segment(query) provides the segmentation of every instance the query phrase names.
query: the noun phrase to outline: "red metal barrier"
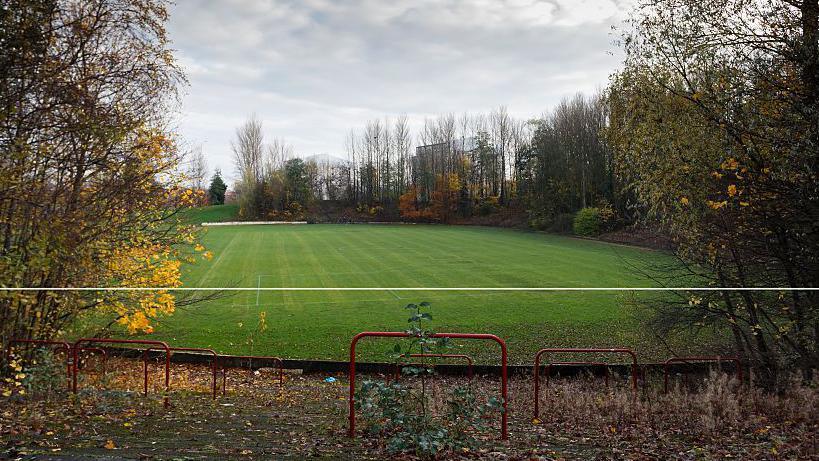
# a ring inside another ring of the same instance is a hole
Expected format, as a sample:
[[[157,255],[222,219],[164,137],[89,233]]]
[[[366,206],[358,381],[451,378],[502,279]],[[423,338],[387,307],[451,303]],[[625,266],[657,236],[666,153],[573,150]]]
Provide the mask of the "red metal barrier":
[[[637,387],[637,368],[638,368],[636,355],[632,350],[625,348],[545,348],[538,351],[535,356],[534,371],[534,417],[539,418],[539,381],[540,357],[546,353],[608,353],[627,354],[631,356],[632,360],[631,372],[632,384],[632,388],[636,393]]]
[[[101,359],[101,373],[104,377],[107,372],[107,352],[104,348],[96,347],[81,347],[80,352],[86,351],[90,353],[95,353],[100,355]]]
[[[84,343],[93,344],[91,343],[126,344],[157,346],[165,350],[166,354],[165,369],[165,387],[164,406],[168,406],[168,394],[170,387],[170,349],[167,343],[161,341],[139,340],[110,339],[106,338],[81,338],[74,343],[73,350],[73,392],[77,393],[77,380],[79,371],[78,366],[78,353],[80,349],[80,344]],[[145,375],[144,394],[147,396],[147,374]]]
[[[42,340],[22,339],[9,339],[6,356],[7,363],[10,359],[12,350],[14,344],[43,345],[58,346],[54,349],[60,349],[64,350],[66,363],[67,381],[67,386],[70,391],[71,387],[72,368],[71,357],[71,344],[65,341]]]
[[[675,363],[706,362],[716,363],[729,362],[733,362],[736,368],[737,378],[741,384],[743,381],[743,371],[740,359],[736,357],[704,356],[691,356],[687,357],[674,357],[670,358],[664,362],[664,393],[668,393],[669,377],[669,372],[670,364]]]
[[[508,439],[508,434],[507,423],[508,419],[507,396],[507,349],[505,341],[495,335],[489,334],[457,333],[435,333],[428,337],[435,338],[470,339],[485,340],[491,340],[496,342],[500,345],[502,362],[501,385],[502,403],[503,407],[501,427],[501,437],[504,441]],[[349,388],[349,424],[348,437],[355,437],[355,406],[354,402],[355,394],[355,381],[356,373],[355,369],[356,361],[356,345],[361,338],[368,337],[383,337],[404,338],[412,336],[405,332],[361,332],[352,338],[350,346],[350,365]]]
[[[592,366],[596,366],[603,367],[604,369],[605,384],[607,388],[609,384],[609,375],[608,364],[603,362],[575,361],[569,362],[551,362],[546,365],[546,385],[548,386],[550,380],[551,370],[553,366],[577,366],[581,365]]]
[[[250,366],[252,364],[252,360],[272,360],[278,364],[279,376],[279,386],[283,385],[284,375],[284,364],[282,359],[278,357],[266,356],[246,356],[222,355],[218,357],[221,359],[223,381],[222,379],[222,394],[225,395],[226,391],[226,378],[227,368],[225,365],[225,359],[248,360]]]
[[[474,375],[474,367],[472,358],[470,356],[463,354],[433,354],[415,353],[413,354],[405,354],[401,357],[420,358],[456,358],[465,359],[468,364],[468,379],[471,381]],[[394,372],[396,380],[400,378],[400,367],[398,363],[395,363],[395,372]],[[404,366],[421,365],[423,364],[403,364]]]
[[[214,350],[206,348],[171,347],[169,347],[171,352],[175,351],[204,352],[210,353],[213,357],[211,361],[212,377],[212,394],[214,400],[217,396],[217,367],[219,356]],[[160,350],[156,348],[150,347],[143,351],[144,384],[144,392],[147,393],[148,373],[148,355],[150,351],[157,350]]]

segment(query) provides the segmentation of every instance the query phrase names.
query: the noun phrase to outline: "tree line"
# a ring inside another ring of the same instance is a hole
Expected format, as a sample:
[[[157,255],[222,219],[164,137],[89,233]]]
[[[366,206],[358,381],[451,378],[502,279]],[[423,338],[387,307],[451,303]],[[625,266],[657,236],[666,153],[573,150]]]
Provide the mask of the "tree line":
[[[290,213],[297,213],[312,202],[317,182],[317,165],[313,162],[306,163],[300,158],[294,157],[293,148],[283,140],[275,139],[269,142],[265,141],[261,120],[253,116],[236,130],[236,137],[232,144],[237,176],[235,187],[240,208],[240,217],[246,219],[273,217],[280,213],[288,217]]]
[[[485,114],[444,115],[426,119],[418,132],[413,134],[406,116],[372,120],[359,130],[351,130],[345,141],[346,161],[315,158],[305,161],[294,157],[293,148],[278,140],[265,144],[261,122],[254,117],[238,128],[233,145],[238,180],[236,185],[242,216],[249,219],[275,215],[284,211],[306,208],[317,201],[330,202],[340,207],[352,206],[378,214],[409,220],[448,222],[508,209],[526,213],[537,226],[547,226],[559,216],[592,206],[610,207],[616,200],[611,154],[601,134],[607,119],[606,104],[601,94],[590,96],[578,95],[563,100],[552,112],[527,120],[513,118],[504,106]]]

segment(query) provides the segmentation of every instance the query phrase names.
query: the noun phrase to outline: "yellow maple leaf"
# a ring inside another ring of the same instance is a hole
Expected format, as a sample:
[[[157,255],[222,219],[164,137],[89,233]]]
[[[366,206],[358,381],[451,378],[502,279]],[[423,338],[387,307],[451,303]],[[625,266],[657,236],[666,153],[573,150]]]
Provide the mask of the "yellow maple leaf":
[[[721,168],[724,170],[735,170],[737,169],[739,164],[738,163],[736,159],[732,158],[728,158],[721,164]]]
[[[115,443],[111,440],[109,438],[104,445],[104,448],[110,450],[116,449],[116,447]]]

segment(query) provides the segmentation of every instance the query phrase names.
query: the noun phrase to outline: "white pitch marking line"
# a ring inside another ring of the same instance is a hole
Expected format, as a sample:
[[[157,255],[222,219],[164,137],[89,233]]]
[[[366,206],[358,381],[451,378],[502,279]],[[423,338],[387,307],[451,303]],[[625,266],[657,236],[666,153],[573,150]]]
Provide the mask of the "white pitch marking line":
[[[819,287],[728,287],[724,288],[714,287],[0,287],[0,291],[96,291],[250,291],[254,290],[265,291],[416,291],[521,291],[525,292],[550,291],[607,291],[620,292],[643,291],[655,292],[668,291],[704,291],[708,292],[731,291],[819,291]]]
[[[259,304],[260,295],[261,291],[260,292],[261,285],[261,281],[262,275],[259,275],[257,281],[257,288],[256,305],[258,308]]]

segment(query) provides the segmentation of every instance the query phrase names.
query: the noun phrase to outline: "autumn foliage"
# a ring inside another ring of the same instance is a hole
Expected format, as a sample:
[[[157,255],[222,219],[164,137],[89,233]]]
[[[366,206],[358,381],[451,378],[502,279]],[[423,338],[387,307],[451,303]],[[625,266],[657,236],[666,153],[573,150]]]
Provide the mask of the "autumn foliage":
[[[178,209],[198,202],[202,193],[187,188],[178,172],[180,159],[174,133],[168,130],[167,117],[173,110],[178,85],[185,81],[170,52],[164,27],[168,12],[164,1],[97,0],[85,2],[36,1],[12,2],[14,14],[0,16],[3,46],[0,65],[0,208],[0,281],[6,287],[179,287],[181,265],[210,255],[197,246],[194,228],[182,225],[175,216]],[[151,332],[151,320],[174,311],[177,300],[169,291],[87,292],[21,291],[0,292],[0,343],[10,338],[53,338],[86,313],[131,332]]]
[[[456,173],[437,174],[433,189],[427,194],[422,194],[417,186],[410,186],[407,191],[399,197],[399,210],[402,218],[413,221],[426,221],[447,222],[457,214],[461,184],[460,177]],[[422,202],[422,197],[426,195],[430,196],[426,202]]]
[[[642,205],[644,214],[675,238],[681,268],[673,271],[666,268],[665,284],[684,279],[688,285],[729,288],[721,292],[686,293],[672,301],[653,304],[658,313],[653,322],[663,336],[675,331],[690,333],[692,327],[717,327],[729,332],[738,355],[759,366],[766,382],[782,385],[783,372],[797,366],[808,376],[819,364],[819,297],[813,289],[819,279],[819,248],[816,224],[819,220],[819,156],[819,7],[816,2],[718,2],[643,0],[634,31],[623,37],[627,56],[624,68],[614,75],[609,89],[610,125],[605,132],[615,155],[618,178]],[[751,292],[749,288],[778,288]]]

